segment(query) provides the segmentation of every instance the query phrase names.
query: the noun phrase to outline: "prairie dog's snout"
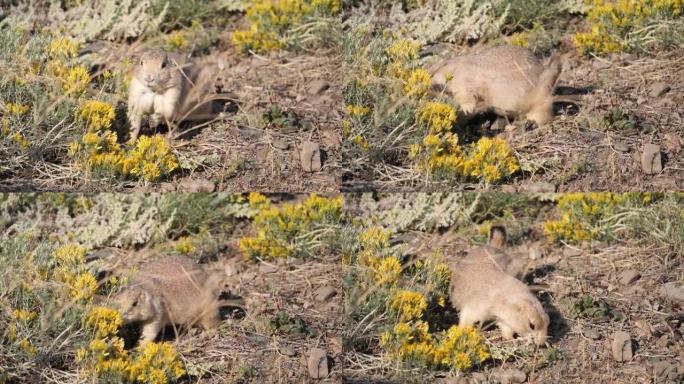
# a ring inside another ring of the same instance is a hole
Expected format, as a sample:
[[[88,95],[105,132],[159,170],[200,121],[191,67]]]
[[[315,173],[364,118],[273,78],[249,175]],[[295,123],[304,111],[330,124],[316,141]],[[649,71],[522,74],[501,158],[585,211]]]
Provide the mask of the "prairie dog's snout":
[[[502,249],[505,243],[506,236],[504,228],[495,226],[491,228],[488,246],[472,248],[468,255],[452,267],[451,292],[451,302],[459,311],[459,326],[472,326],[476,323],[482,324],[490,319],[495,321],[505,339],[513,339],[516,335],[525,338],[531,337],[536,345],[545,345],[550,319],[538,299],[523,282],[508,274],[501,263],[509,258]]]

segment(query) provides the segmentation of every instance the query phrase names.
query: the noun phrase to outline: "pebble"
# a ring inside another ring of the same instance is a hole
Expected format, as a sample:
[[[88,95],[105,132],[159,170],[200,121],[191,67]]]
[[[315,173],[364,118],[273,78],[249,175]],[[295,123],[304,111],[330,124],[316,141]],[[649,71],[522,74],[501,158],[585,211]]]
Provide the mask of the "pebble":
[[[273,273],[277,271],[278,269],[277,267],[271,264],[263,263],[261,263],[259,267],[259,271],[264,274]]]
[[[612,354],[614,359],[619,362],[631,361],[633,354],[631,337],[629,333],[622,331],[618,331],[613,334],[612,349]]]
[[[612,143],[612,148],[620,152],[628,152],[630,148],[626,143],[620,141],[616,141]]]
[[[631,269],[623,271],[620,275],[619,280],[620,284],[624,285],[628,285],[639,279],[641,275],[638,271]]]
[[[307,363],[309,374],[311,378],[317,379],[321,379],[327,377],[329,372],[328,363],[326,352],[322,349],[318,348],[314,348],[309,351],[309,355]]]
[[[290,356],[291,357],[296,355],[296,353],[293,347],[289,345],[285,345],[280,347],[279,350],[280,353],[286,356]]]
[[[328,300],[334,296],[335,296],[336,292],[335,288],[334,288],[330,286],[322,286],[317,289],[315,293],[315,300],[319,302],[323,302]]]
[[[321,156],[320,149],[318,144],[313,142],[304,142],[301,149],[300,156],[302,167],[305,172],[315,172],[320,171],[322,167],[321,160]]]
[[[663,82],[659,82],[654,84],[650,87],[650,96],[655,98],[663,95],[671,90],[671,88],[669,84]]]
[[[308,86],[308,93],[312,95],[316,95],[320,94],[326,90],[330,87],[330,85],[327,81],[320,79],[319,79],[312,81]]]
[[[180,182],[178,186],[178,191],[181,192],[193,193],[200,192],[213,192],[215,189],[215,185],[212,181],[204,179],[190,180],[192,179],[187,179]]]
[[[289,149],[290,144],[281,139],[273,139],[271,142],[272,146],[278,149],[285,150]]]
[[[660,289],[660,296],[666,300],[684,303],[684,284],[675,281],[673,282],[669,282],[662,285]]]
[[[522,192],[535,193],[553,193],[556,191],[556,187],[554,184],[546,182],[536,182],[527,184],[521,186]]]
[[[642,169],[646,174],[656,174],[662,172],[662,161],[660,149],[660,146],[653,144],[649,143],[644,146],[641,157]]]
[[[563,248],[563,256],[566,257],[572,257],[581,255],[583,251],[580,249],[572,247],[567,246]]]
[[[516,369],[505,369],[497,368],[492,371],[491,377],[493,382],[503,384],[510,384],[523,383],[527,380],[527,375],[523,371]]]
[[[583,335],[588,338],[594,340],[599,340],[601,337],[600,333],[594,329],[589,328],[582,330]]]

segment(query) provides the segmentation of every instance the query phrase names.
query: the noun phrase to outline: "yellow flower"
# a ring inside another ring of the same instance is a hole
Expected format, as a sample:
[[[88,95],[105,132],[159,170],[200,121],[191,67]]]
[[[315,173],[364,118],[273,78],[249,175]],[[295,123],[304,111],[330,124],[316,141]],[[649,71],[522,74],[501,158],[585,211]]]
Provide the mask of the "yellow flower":
[[[428,128],[428,132],[435,134],[444,132],[448,132],[456,121],[456,113],[453,107],[447,104],[435,102],[427,102],[417,112],[417,121]]]
[[[388,47],[386,51],[391,60],[398,61],[407,61],[414,60],[418,58],[418,52],[420,48],[420,45],[409,40],[405,39],[402,39],[397,41]]]
[[[193,243],[193,241],[191,237],[183,237],[178,240],[178,241],[174,247],[175,250],[183,254],[189,254],[193,253],[195,249]]]
[[[80,119],[86,122],[89,131],[98,131],[104,129],[109,129],[115,117],[115,112],[114,108],[111,104],[94,100],[89,100],[82,104],[79,109],[78,116]]]
[[[401,265],[399,261],[396,257],[390,256],[391,257],[386,257],[381,260],[375,274],[375,279],[378,284],[392,284],[396,283],[400,275],[402,270]]]
[[[29,110],[30,109],[28,105],[25,105],[13,103],[6,103],[5,106],[7,114],[11,115],[20,116],[26,114]]]
[[[405,321],[422,318],[424,312],[427,308],[427,301],[423,295],[416,292],[405,290],[398,290],[389,302],[389,307],[398,312],[400,319]]]
[[[85,263],[86,248],[80,246],[76,244],[71,243],[64,245],[53,253],[53,258],[61,265],[77,265]]]
[[[347,105],[346,107],[347,113],[349,116],[356,117],[362,117],[366,115],[370,112],[370,108],[358,105]]]
[[[46,52],[51,56],[57,58],[76,58],[80,44],[74,41],[67,38],[58,38],[51,41],[47,47]]]
[[[68,70],[63,78],[65,82],[63,86],[63,90],[68,93],[74,93],[79,94],[84,93],[87,89],[90,82],[90,76],[86,68],[82,66],[78,66]]]
[[[12,318],[17,320],[18,321],[27,322],[27,323],[33,320],[37,317],[37,313],[33,311],[29,311],[20,309],[14,309],[12,312]]]
[[[386,231],[380,227],[371,227],[360,234],[358,240],[362,247],[367,248],[371,248],[378,249],[385,248],[389,247],[389,243],[391,235],[391,231],[388,230]]]
[[[431,78],[428,72],[421,68],[412,70],[409,75],[406,83],[404,87],[404,90],[408,96],[424,96],[428,91],[431,85]]]
[[[97,281],[93,275],[89,273],[81,273],[76,279],[71,289],[70,296],[76,300],[90,300],[94,295],[98,287]]]
[[[123,325],[123,321],[119,312],[113,309],[105,307],[95,307],[89,312],[84,321],[85,324],[96,332],[96,337],[101,338],[108,337],[116,335],[119,329]]]

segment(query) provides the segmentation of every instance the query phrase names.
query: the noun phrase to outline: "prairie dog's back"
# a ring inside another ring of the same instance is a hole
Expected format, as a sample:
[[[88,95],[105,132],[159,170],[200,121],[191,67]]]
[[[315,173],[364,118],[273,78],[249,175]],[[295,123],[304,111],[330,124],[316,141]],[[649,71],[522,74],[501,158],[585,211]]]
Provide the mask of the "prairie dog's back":
[[[448,60],[437,69],[433,76],[433,84],[444,87],[461,106],[466,114],[483,112],[491,108],[525,116],[542,124],[551,119],[552,95],[553,87],[560,73],[560,59],[553,59],[549,66],[545,66],[526,48],[515,46],[501,46],[488,49],[479,53],[462,55]]]
[[[172,256],[153,260],[142,265],[138,274],[130,281],[129,285],[140,287],[152,295],[162,299],[174,321],[179,323],[190,322],[216,302],[215,287],[210,286],[213,279],[202,267],[189,258],[182,256]]]

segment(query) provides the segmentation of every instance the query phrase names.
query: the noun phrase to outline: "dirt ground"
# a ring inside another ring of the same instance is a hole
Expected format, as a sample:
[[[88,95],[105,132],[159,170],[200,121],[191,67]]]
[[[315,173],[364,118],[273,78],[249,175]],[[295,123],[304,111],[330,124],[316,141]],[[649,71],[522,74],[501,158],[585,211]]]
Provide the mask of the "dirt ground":
[[[341,375],[341,314],[339,277],[329,263],[295,261],[289,264],[243,264],[238,261],[236,265],[239,274],[229,280],[225,288],[233,294],[244,298],[247,302],[244,317],[236,316],[214,331],[181,335],[175,347],[186,359],[190,372],[207,372],[196,382],[211,383],[222,383],[231,382],[242,383],[339,382]],[[307,363],[312,349],[316,348],[324,350],[327,355],[328,376],[321,380],[311,379]]]
[[[684,160],[682,149],[684,142],[684,89],[681,84],[684,71],[683,49],[654,57],[641,57],[627,54],[617,55],[608,59],[580,59],[576,55],[569,58],[557,83],[557,94],[583,93],[578,109],[566,109],[548,126],[529,131],[518,128],[508,136],[511,145],[526,163],[534,165],[540,172],[527,178],[516,179],[513,184],[518,191],[525,191],[525,184],[544,182],[554,184],[558,191],[670,191],[684,189]],[[662,172],[652,175],[643,172],[641,158],[644,146],[650,143],[661,146],[663,165]],[[615,107],[636,117],[636,128],[606,129],[600,122]],[[667,85],[672,89],[660,96],[651,95],[659,84]]]

